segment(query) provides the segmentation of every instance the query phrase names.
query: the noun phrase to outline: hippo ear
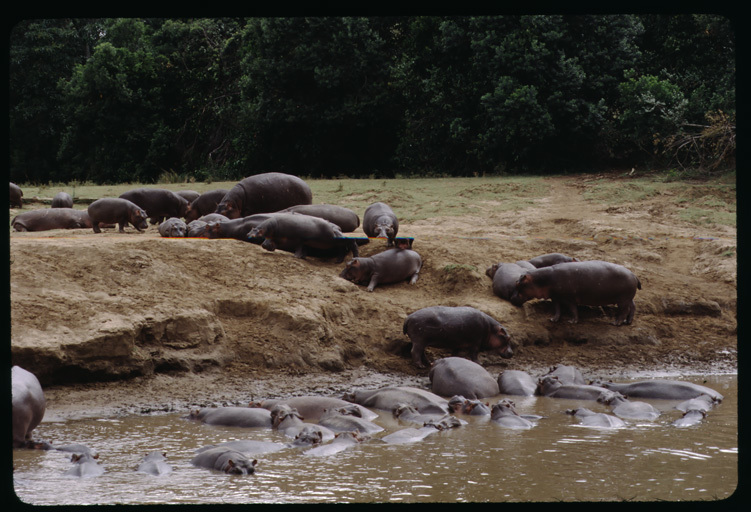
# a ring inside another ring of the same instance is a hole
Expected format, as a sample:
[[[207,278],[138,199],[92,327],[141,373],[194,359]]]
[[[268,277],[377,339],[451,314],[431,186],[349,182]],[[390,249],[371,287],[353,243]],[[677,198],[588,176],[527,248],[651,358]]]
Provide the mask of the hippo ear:
[[[228,459],[227,464],[229,468],[233,468],[235,466],[235,462],[231,459]]]
[[[256,466],[257,464],[257,459],[254,459],[251,464],[253,465],[251,466]]]
[[[518,280],[517,284],[526,284],[531,282],[532,280],[531,276],[529,274],[525,273],[520,276]]]

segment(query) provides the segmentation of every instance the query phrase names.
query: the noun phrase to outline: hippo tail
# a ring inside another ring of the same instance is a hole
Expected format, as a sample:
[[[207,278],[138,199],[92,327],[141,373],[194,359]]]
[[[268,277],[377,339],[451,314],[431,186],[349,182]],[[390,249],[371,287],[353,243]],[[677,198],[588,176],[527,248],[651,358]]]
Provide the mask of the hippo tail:
[[[642,289],[640,279],[639,281],[638,277],[636,278],[637,284],[637,289],[641,290]]]
[[[407,334],[408,327],[409,317],[407,317],[404,322],[403,325],[403,331],[402,329],[403,334]]]

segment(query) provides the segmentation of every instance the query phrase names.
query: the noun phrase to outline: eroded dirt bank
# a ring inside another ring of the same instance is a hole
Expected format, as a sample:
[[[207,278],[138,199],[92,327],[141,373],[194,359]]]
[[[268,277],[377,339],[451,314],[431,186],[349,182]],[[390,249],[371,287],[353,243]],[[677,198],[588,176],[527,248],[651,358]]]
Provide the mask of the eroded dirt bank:
[[[479,360],[494,376],[507,367],[541,373],[554,364],[574,364],[590,376],[618,376],[641,372],[691,374],[736,371],[737,340],[735,230],[713,226],[712,237],[679,220],[671,203],[658,197],[640,204],[608,209],[581,198],[588,182],[578,178],[551,178],[550,195],[539,199],[532,208],[516,213],[493,213],[492,203],[482,215],[438,218],[401,225],[399,234],[415,237],[414,248],[425,260],[418,284],[383,286],[371,293],[338,277],[344,264],[313,259],[299,260],[284,252],[268,252],[257,246],[234,240],[164,239],[153,226],[145,232],[107,230],[99,235],[87,230],[10,233],[11,344],[13,361],[37,374],[44,384],[50,415],[88,415],[111,411],[173,410],[197,404],[241,402],[249,398],[307,393],[339,394],[342,390],[400,382],[427,385],[427,371],[413,368],[406,352],[402,323],[407,314],[430,305],[471,305],[490,314],[506,325],[514,340],[515,356],[508,360],[483,352]],[[541,300],[517,308],[493,295],[485,270],[491,263],[526,259],[549,252],[561,252],[583,259],[601,259],[624,265],[638,275],[643,287],[636,295],[637,314],[632,326],[612,327],[609,308],[584,308],[578,325],[549,323],[550,304]],[[385,241],[375,240],[360,249],[365,257],[385,249]],[[447,354],[430,350],[432,358]]]

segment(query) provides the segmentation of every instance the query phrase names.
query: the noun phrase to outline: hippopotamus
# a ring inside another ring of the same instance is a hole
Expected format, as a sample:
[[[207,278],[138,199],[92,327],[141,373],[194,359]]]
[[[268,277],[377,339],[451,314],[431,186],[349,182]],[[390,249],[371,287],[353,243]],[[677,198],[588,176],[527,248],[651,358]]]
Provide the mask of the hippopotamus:
[[[271,410],[275,405],[282,404],[286,404],[291,408],[297,410],[304,420],[313,422],[317,422],[321,417],[325,411],[349,406],[353,406],[357,408],[360,417],[368,420],[372,420],[378,417],[379,415],[360,405],[338,398],[313,395],[307,395],[282,399],[272,399],[251,403],[251,406],[261,407]]]
[[[387,238],[387,246],[393,246],[395,238],[398,232],[399,226],[398,220],[392,209],[386,204],[382,202],[377,202],[368,206],[365,211],[362,224],[364,233],[370,238],[381,237]]]
[[[514,395],[519,396],[532,396],[536,393],[537,387],[537,381],[525,371],[517,370],[505,370],[497,377],[497,382],[500,394]]]
[[[244,217],[240,217],[235,219],[228,219],[224,216],[224,220],[207,220],[207,229],[208,237],[212,239],[234,239],[247,242],[249,233],[263,222],[269,219],[275,215],[274,213],[267,213],[265,214],[256,214]],[[206,219],[208,215],[201,218]],[[217,216],[220,214],[212,214]]]
[[[304,452],[303,455],[310,456],[326,456],[338,453],[370,439],[370,435],[355,431],[337,432],[334,439],[331,443],[314,447]]]
[[[124,233],[124,227],[130,223],[140,232],[148,227],[147,219],[148,217],[146,213],[143,209],[127,199],[119,198],[102,198],[96,200],[89,205],[87,211],[92,223],[92,227],[95,233],[100,233],[100,223],[119,225],[119,232]]]
[[[541,268],[551,266],[556,264],[572,262],[578,262],[579,260],[575,258],[559,253],[551,253],[531,258],[528,262],[536,268]]]
[[[677,427],[683,427],[692,426],[700,422],[706,417],[707,413],[716,403],[715,399],[708,395],[704,394],[698,397],[689,399],[682,402],[674,407],[685,414],[681,417],[670,424]]]
[[[597,413],[585,408],[579,408],[575,409],[569,410],[565,412],[578,418],[582,426],[597,428],[620,428],[625,426],[625,422],[619,417],[603,413]]]
[[[187,228],[186,237],[193,238],[209,238],[208,223],[200,220],[194,220],[187,223]]]
[[[322,441],[328,441],[334,438],[335,434],[333,430],[321,425],[309,423],[305,423],[298,411],[283,403],[273,405],[270,411],[273,428],[283,433],[285,436],[295,438],[305,429],[320,432]]]
[[[213,445],[207,445],[196,450],[197,453],[213,449],[220,448],[232,450],[240,452],[247,456],[253,455],[255,456],[270,453],[274,453],[286,448],[288,445],[281,443],[267,441],[249,440],[235,440],[220,443]]]
[[[332,223],[323,219],[306,215],[290,213],[291,214],[277,214],[259,224],[248,233],[248,238],[263,238],[264,240],[261,246],[268,251],[273,251],[278,248],[286,251],[293,252],[296,258],[305,258],[310,248],[326,251],[339,251],[342,260],[350,248],[339,227]]]
[[[86,211],[69,208],[44,208],[21,213],[12,219],[11,225],[13,229],[20,232],[27,231],[43,231],[57,229],[68,229],[91,228],[92,224],[91,219]]]
[[[438,395],[445,396],[461,395],[471,399],[476,399],[494,396],[499,394],[499,387],[497,381],[478,363],[459,357],[448,357],[433,361],[428,375],[431,383],[431,390]]]
[[[23,208],[23,193],[20,187],[15,184],[11,182],[10,184],[10,188],[9,203],[11,207],[19,208]]]
[[[162,221],[166,218],[174,217],[183,218],[187,213],[189,203],[188,200],[172,191],[164,189],[139,188],[123,192],[119,197],[130,201],[142,208],[147,214],[150,220],[151,224],[156,224]]]
[[[71,476],[85,478],[100,476],[105,472],[105,468],[97,463],[98,455],[84,454],[74,454],[71,456],[71,460],[75,465],[64,473],[65,476]]]
[[[32,373],[16,365],[11,368],[12,414],[12,444],[15,449],[25,447],[32,448],[36,446],[32,438],[32,432],[41,422],[44,416],[46,408],[46,400],[41,386],[36,376]]]
[[[516,290],[516,285],[519,278],[525,271],[536,269],[533,265],[526,261],[519,261],[514,263],[497,263],[491,266],[486,269],[486,274],[492,281],[492,289],[494,294],[500,298],[507,300],[516,306],[521,306],[524,301],[518,294]]]
[[[560,398],[582,400],[598,400],[613,396],[613,392],[602,387],[593,385],[564,384],[557,376],[551,375],[542,376],[538,381],[538,395],[556,398]]]
[[[407,386],[389,386],[370,390],[358,390],[344,394],[343,399],[366,407],[382,410],[392,411],[398,406],[405,404],[413,406],[418,412],[426,414],[444,414],[449,412],[447,400],[429,391]]]
[[[550,321],[557,322],[560,318],[562,305],[567,307],[572,314],[571,323],[578,323],[577,305],[602,306],[613,304],[618,304],[618,314],[613,325],[631,324],[635,311],[634,297],[641,284],[638,278],[629,270],[623,266],[603,261],[585,261],[579,262],[562,263],[529,271],[520,276],[516,286],[517,294],[525,301],[535,298],[552,300],[555,312]]]
[[[73,208],[73,200],[71,196],[65,192],[61,191],[56,194],[53,198],[51,204],[51,208]]]
[[[193,457],[191,464],[197,466],[219,471],[229,474],[244,475],[249,475],[254,473],[257,460],[249,458],[239,451],[224,447],[217,447],[200,452]]]
[[[174,192],[188,201],[189,205],[191,203],[198,198],[201,194],[195,191],[191,190],[182,190]]]
[[[176,217],[173,217],[166,220],[159,225],[158,230],[162,237],[171,237],[182,238],[186,236],[188,229],[186,224],[183,220]]]
[[[230,190],[226,189],[217,189],[211,191],[205,192],[191,202],[184,217],[187,223],[198,219],[205,215],[215,212],[217,206]]]
[[[491,407],[491,420],[495,423],[505,428],[516,429],[530,429],[534,427],[535,423],[526,418],[519,415],[515,408],[515,405],[511,400],[503,399]]]
[[[392,413],[393,417],[401,421],[423,425],[427,422],[442,419],[449,414],[445,412],[439,413],[426,413],[428,414],[421,413],[413,406],[409,404],[399,404],[393,409]]]
[[[418,253],[409,249],[392,248],[369,257],[358,257],[348,261],[339,277],[358,284],[367,284],[367,290],[372,292],[377,285],[395,283],[409,280],[409,284],[413,284],[417,281],[422,264],[422,259]]]
[[[481,402],[480,400],[471,400],[459,395],[455,395],[449,399],[449,407],[453,414],[460,414],[478,416],[490,415],[491,410],[490,409],[489,404]]]
[[[350,414],[348,408],[356,404],[349,404],[349,407],[338,408],[326,411],[321,417],[317,424],[328,428],[335,432],[356,431],[366,434],[372,434],[380,432],[384,430],[384,428],[368,420]]]
[[[467,350],[472,361],[476,362],[480,350],[496,349],[502,358],[509,358],[513,355],[508,332],[498,321],[483,312],[471,307],[432,306],[421,309],[407,316],[403,325],[403,333],[409,337],[412,343],[411,351],[413,363],[418,367],[424,368],[428,363],[424,350],[428,346],[454,349],[454,353],[461,349]]]
[[[597,381],[593,383],[613,391],[616,391],[630,398],[643,398],[666,399],[683,400],[698,397],[702,395],[706,395],[718,402],[722,401],[723,395],[708,387],[683,381],[655,379],[628,383],[618,383]]]
[[[312,203],[312,191],[306,182],[293,175],[275,172],[270,172],[246,177],[231,188],[218,204],[215,211],[231,219],[261,213],[276,212],[291,206]]]
[[[410,427],[396,431],[381,438],[381,441],[390,444],[407,444],[421,441],[428,436],[443,430],[460,427],[466,423],[453,416],[445,416],[437,420],[432,419],[426,422],[422,427],[418,428]]]
[[[209,425],[215,425],[252,428],[257,427],[263,427],[272,428],[272,422],[271,414],[268,410],[260,408],[242,407],[219,407],[215,408],[204,408],[197,410],[191,412],[187,418],[192,420],[196,420]]]
[[[172,472],[173,468],[166,461],[166,453],[155,451],[145,455],[137,469],[137,472],[150,474],[156,476],[166,475]]]
[[[660,411],[648,403],[639,401],[631,401],[618,392],[615,392],[608,396],[602,396],[598,398],[598,402],[611,406],[614,414],[620,418],[640,420],[653,420],[660,416]]]
[[[355,231],[360,225],[360,220],[357,214],[350,209],[340,206],[328,204],[303,204],[289,207],[279,211],[282,213],[298,213],[321,218],[338,225],[342,232],[347,233]]]
[[[543,376],[556,376],[561,383],[565,385],[571,384],[576,385],[585,385],[587,383],[580,371],[576,367],[565,365],[556,365],[546,374]]]

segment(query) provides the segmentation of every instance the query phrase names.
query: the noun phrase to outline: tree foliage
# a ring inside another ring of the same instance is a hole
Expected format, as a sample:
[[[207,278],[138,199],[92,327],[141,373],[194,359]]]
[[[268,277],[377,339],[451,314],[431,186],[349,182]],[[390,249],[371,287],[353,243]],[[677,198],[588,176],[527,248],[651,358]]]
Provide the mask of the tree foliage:
[[[15,26],[10,33],[10,160],[12,181],[155,182],[166,174],[198,179],[232,179],[271,170],[314,176],[359,175],[514,173],[532,171],[591,170],[623,165],[698,167],[713,170],[735,165],[735,36],[732,21],[718,15],[645,15],[559,15],[364,17],[73,19],[27,20]]]

